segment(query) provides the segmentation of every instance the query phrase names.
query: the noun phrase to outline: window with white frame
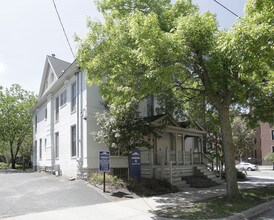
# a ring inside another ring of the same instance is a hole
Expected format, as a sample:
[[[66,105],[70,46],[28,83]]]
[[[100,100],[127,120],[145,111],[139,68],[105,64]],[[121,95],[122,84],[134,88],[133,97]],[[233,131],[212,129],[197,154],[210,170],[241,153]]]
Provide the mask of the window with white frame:
[[[35,116],[35,132],[37,132],[37,122],[38,124],[37,113]]]
[[[74,82],[71,86],[71,110],[72,112],[76,110],[76,82]]]
[[[55,100],[55,121],[59,121],[59,96],[57,96]]]
[[[76,125],[72,125],[74,126],[71,126],[71,157],[75,157],[76,155]]]
[[[61,107],[66,104],[67,100],[67,90],[64,90],[60,95],[60,105]]]
[[[59,132],[56,132],[55,135],[55,158],[59,158]]]
[[[42,139],[40,139],[39,152],[39,158],[41,161],[42,157]]]

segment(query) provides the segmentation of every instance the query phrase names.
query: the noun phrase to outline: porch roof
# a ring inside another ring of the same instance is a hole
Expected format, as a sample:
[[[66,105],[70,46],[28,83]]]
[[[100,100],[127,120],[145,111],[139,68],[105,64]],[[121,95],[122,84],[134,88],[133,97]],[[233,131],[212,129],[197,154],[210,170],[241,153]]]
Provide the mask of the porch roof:
[[[184,135],[199,136],[203,135],[207,133],[204,129],[198,126],[199,129],[191,128],[187,128],[181,127],[179,123],[176,122],[173,118],[173,117],[168,114],[160,114],[162,115],[158,115],[144,118],[144,120],[145,120],[152,123],[153,125],[158,126],[164,126],[163,131],[168,132],[180,134]]]

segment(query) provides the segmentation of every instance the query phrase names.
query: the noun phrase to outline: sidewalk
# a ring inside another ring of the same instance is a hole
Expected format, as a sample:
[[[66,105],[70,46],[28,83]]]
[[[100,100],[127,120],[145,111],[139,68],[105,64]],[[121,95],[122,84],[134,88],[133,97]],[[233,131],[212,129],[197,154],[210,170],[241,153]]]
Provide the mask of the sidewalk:
[[[32,220],[36,219],[43,220],[53,219],[60,220],[62,219],[71,220],[79,219],[84,220],[86,219],[91,220],[108,220],[113,219],[118,220],[127,220],[125,219],[137,220],[156,219],[154,220],[168,219],[164,218],[158,217],[152,212],[178,203],[183,204],[203,199],[214,197],[221,194],[225,193],[224,185],[220,186],[204,190],[188,189],[188,191],[168,194],[159,196],[145,198],[141,198],[108,203],[94,205],[88,206],[65,209],[39,213],[34,213],[22,216],[13,217],[6,219],[13,220],[11,219],[22,220]]]
[[[169,219],[156,216],[154,211],[165,209],[176,204],[186,205],[195,201],[203,200],[225,194],[226,192],[224,184],[219,186],[213,187],[206,189],[202,189],[188,188],[187,191],[183,191],[159,196],[144,198],[133,199],[121,201],[94,205],[65,209],[39,213],[35,213],[9,218],[6,219],[11,220],[46,220],[50,219],[57,220],[74,220],[78,219],[85,220],[124,220],[128,219],[133,220],[164,220]],[[255,214],[267,207],[274,206],[274,202],[270,202],[269,204],[263,205],[257,209],[252,209],[240,214],[231,217],[228,219],[246,219],[242,216],[254,215],[254,210],[255,210]],[[261,186],[271,184],[268,182],[261,182],[260,184],[247,181],[248,182],[239,183],[239,189],[248,188]]]

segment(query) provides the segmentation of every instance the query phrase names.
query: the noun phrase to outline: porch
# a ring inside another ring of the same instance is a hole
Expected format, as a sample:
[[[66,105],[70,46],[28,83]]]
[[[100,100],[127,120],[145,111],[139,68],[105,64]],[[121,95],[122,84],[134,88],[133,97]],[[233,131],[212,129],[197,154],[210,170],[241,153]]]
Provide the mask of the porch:
[[[166,177],[170,175],[170,172],[177,174],[181,176],[189,176],[193,175],[193,171],[194,167],[205,167],[209,170],[212,171],[216,170],[216,165],[212,159],[204,153],[200,152],[175,152],[171,151],[166,153],[166,160],[162,159],[160,164],[154,164],[150,162],[153,161],[153,157],[158,157],[149,150],[141,150],[141,173],[142,177],[148,178],[167,179]]]

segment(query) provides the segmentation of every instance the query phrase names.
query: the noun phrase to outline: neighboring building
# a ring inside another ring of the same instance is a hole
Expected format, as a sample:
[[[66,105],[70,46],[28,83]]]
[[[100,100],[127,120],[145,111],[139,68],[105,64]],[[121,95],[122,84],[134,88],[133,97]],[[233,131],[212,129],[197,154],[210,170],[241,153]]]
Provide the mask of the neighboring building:
[[[49,170],[57,174],[69,177],[86,178],[90,171],[98,170],[98,154],[100,150],[109,150],[108,148],[94,141],[91,132],[98,130],[95,114],[96,112],[105,110],[104,103],[98,91],[98,86],[89,87],[85,81],[85,72],[80,71],[75,61],[71,64],[58,59],[53,56],[47,56],[46,60],[37,104],[32,109],[33,115],[34,129],[33,160],[34,168],[38,170]],[[207,156],[203,154],[204,144],[204,137],[206,133],[200,126],[196,125],[192,128],[183,128],[169,115],[165,114],[154,116],[158,110],[157,105],[151,100],[146,100],[140,106],[141,117],[146,117],[152,124],[161,126],[165,124],[165,127],[159,135],[152,135],[148,137],[153,145],[153,149],[141,149],[141,172],[143,177],[153,177],[166,178],[170,172],[170,168],[177,169],[176,174],[186,175],[186,167],[191,176],[195,164],[212,164]],[[127,174],[128,161],[127,157],[121,155],[116,151],[111,148],[111,169],[114,174]]]
[[[252,154],[252,158],[255,158],[256,162],[261,165],[272,165],[273,163],[269,161],[264,160],[264,157],[269,153],[274,152],[274,127],[271,127],[270,124],[266,123],[260,123],[258,128],[256,130],[256,147]]]

